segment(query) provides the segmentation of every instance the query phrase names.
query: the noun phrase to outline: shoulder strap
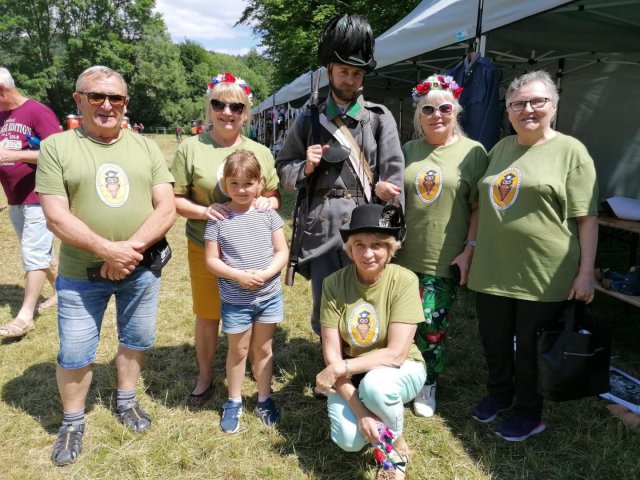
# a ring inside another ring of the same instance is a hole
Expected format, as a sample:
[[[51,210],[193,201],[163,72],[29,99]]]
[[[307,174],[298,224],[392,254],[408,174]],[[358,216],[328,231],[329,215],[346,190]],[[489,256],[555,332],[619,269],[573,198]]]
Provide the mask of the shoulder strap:
[[[360,178],[360,172],[364,172],[368,180],[368,182],[372,187],[374,184],[374,179],[373,174],[365,157],[364,154],[358,145],[353,136],[340,117],[336,115],[334,121],[346,139],[348,140],[355,155],[349,157],[354,159],[354,166]]]

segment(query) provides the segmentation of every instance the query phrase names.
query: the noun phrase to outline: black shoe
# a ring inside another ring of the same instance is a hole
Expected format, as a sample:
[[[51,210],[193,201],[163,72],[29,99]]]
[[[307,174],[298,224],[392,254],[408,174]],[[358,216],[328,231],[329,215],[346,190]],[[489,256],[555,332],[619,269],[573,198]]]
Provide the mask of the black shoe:
[[[213,383],[211,383],[207,389],[200,394],[196,394],[190,393],[187,397],[185,403],[187,407],[192,408],[197,408],[201,407],[204,403],[212,397],[213,393]]]
[[[151,420],[149,415],[141,409],[137,401],[133,400],[116,408],[116,412],[121,423],[122,423],[134,432],[141,432],[145,431],[151,427]]]
[[[473,407],[472,412],[472,417],[479,422],[486,423],[493,421],[499,413],[510,408],[512,404],[512,400],[504,400],[489,394]]]
[[[57,438],[54,444],[51,458],[54,465],[59,466],[67,465],[75,462],[82,451],[82,438],[84,430],[84,424],[75,426],[71,424],[67,424],[60,427]]]

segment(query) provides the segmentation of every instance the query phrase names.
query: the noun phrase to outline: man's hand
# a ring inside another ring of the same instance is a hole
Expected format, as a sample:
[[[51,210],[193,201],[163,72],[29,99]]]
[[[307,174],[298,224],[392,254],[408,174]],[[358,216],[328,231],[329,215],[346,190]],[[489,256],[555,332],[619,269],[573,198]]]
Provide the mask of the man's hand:
[[[126,241],[108,242],[105,254],[102,256],[105,262],[101,271],[101,275],[112,280],[120,280],[131,273],[143,258],[142,252],[144,251],[144,243],[139,241],[127,240]]]
[[[317,145],[312,145],[307,148],[307,152],[304,171],[305,175],[310,175],[315,169],[319,164],[321,160],[323,152],[329,149],[329,145],[323,145],[315,144]]]

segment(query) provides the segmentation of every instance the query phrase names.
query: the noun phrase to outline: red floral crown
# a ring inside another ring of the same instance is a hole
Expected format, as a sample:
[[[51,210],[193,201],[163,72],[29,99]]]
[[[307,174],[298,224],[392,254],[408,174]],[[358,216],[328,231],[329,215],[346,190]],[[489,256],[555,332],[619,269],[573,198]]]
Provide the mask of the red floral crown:
[[[227,72],[212,76],[211,80],[208,85],[207,93],[214,89],[215,86],[220,83],[233,83],[241,87],[249,99],[252,99],[252,93],[250,89],[245,80],[239,77],[234,77],[231,73]]]
[[[412,95],[413,100],[417,103],[419,99],[427,94],[432,90],[437,90],[450,91],[457,100],[459,98],[463,90],[451,76],[437,75],[431,75],[413,88]]]

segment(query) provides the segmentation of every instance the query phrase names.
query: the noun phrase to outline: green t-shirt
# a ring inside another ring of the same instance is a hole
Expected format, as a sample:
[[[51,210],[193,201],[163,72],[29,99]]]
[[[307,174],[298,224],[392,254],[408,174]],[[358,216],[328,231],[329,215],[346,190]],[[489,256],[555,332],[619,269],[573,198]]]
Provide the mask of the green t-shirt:
[[[404,183],[407,235],[401,250],[397,254],[396,262],[413,271],[450,278],[449,266],[452,260],[463,251],[468,232],[471,213],[470,203],[477,202],[478,194],[477,183],[484,173],[488,164],[486,151],[480,143],[461,136],[454,144],[434,148],[422,140],[413,140],[403,146],[405,161]]]
[[[96,234],[111,241],[127,240],[135,233],[153,211],[152,187],[159,184],[174,182],[162,153],[156,143],[128,130],[123,130],[121,138],[112,144],[105,144],[94,141],[80,127],[75,129],[49,137],[41,143],[36,178],[37,193],[64,196],[68,198],[71,213],[83,222]],[[60,251],[60,274],[72,278],[87,278],[86,269],[104,261],[100,258],[86,250],[62,243]]]
[[[391,264],[386,266],[381,279],[370,287],[360,283],[357,278],[355,265],[350,265],[332,274],[324,280],[320,316],[321,325],[338,329],[343,342],[343,354],[347,357],[354,358],[385,347],[387,343],[388,324],[396,322],[400,323],[417,324],[424,320],[416,275],[401,266]],[[407,358],[421,362],[424,361],[416,345],[412,343]]]
[[[243,136],[241,144],[231,147],[222,147],[215,143],[207,131],[202,134],[192,137],[180,144],[174,158],[171,168],[171,172],[175,178],[174,189],[175,194],[184,196],[196,204],[205,206],[215,203],[224,203],[229,201],[222,184],[222,173],[225,157],[238,150],[246,150],[254,153],[260,164],[264,182],[262,186],[263,192],[278,190],[278,178],[273,157],[268,148]],[[206,220],[188,219],[186,223],[186,236],[198,245],[204,246],[204,232],[206,225]]]
[[[579,267],[580,248],[575,217],[596,215],[598,193],[594,163],[583,144],[571,137],[558,133],[555,137],[543,144],[531,147],[519,145],[514,135],[503,139],[489,153],[490,164],[485,175],[479,182],[479,228],[476,247],[470,271],[469,288],[485,293],[527,300],[553,302],[566,299]]]

